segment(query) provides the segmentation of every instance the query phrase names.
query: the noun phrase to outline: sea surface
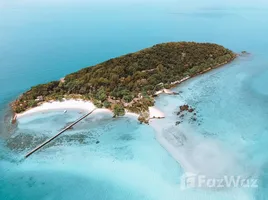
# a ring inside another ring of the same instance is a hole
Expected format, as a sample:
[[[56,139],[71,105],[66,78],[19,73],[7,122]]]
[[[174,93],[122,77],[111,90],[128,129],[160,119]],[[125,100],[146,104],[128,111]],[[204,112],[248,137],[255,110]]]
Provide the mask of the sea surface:
[[[35,1],[31,0],[11,1],[0,0],[0,167],[0,200],[27,200],[31,199],[50,200],[86,199],[103,200],[139,199],[162,200],[188,200],[192,199],[211,200],[247,199],[260,200],[268,199],[268,156],[267,152],[268,138],[268,25],[268,4],[264,1],[229,1],[215,2],[210,0],[200,1],[195,0],[139,1],[104,1],[45,0]],[[16,127],[9,126],[10,112],[9,103],[33,85],[59,79],[67,74],[112,58],[160,43],[170,41],[184,41],[211,42],[220,44],[236,52],[246,51],[251,54],[241,56],[230,64],[185,82],[172,90],[180,92],[178,96],[161,95],[156,100],[156,106],[166,114],[166,119],[152,122],[152,126],[140,125],[134,117],[125,117],[114,119],[108,114],[95,114],[87,118],[42,150],[25,160],[25,153],[82,115],[82,111],[54,112],[40,113],[20,120]],[[258,188],[234,188],[214,189],[204,188],[182,189],[181,176],[188,170],[186,166],[190,166],[209,176],[238,175],[258,178]],[[186,103],[194,108],[196,115],[188,114],[181,119],[177,114],[180,105]],[[165,149],[161,139],[167,142],[177,150],[175,154],[170,153]],[[180,143],[173,144],[174,138],[180,138]],[[180,125],[174,125],[179,120]],[[182,162],[176,162],[175,157]]]

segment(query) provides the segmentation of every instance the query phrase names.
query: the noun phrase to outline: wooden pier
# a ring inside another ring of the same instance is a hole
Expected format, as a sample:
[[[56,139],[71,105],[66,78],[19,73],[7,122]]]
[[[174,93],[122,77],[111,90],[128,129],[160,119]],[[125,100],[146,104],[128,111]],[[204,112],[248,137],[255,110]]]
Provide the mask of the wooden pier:
[[[66,127],[54,136],[51,138],[47,140],[35,148],[31,151],[26,154],[25,157],[26,158],[33,154],[34,153],[38,150],[40,149],[47,144],[56,138],[69,129],[75,125],[88,116],[93,113],[95,109],[94,109],[88,113],[77,120],[71,124]]]

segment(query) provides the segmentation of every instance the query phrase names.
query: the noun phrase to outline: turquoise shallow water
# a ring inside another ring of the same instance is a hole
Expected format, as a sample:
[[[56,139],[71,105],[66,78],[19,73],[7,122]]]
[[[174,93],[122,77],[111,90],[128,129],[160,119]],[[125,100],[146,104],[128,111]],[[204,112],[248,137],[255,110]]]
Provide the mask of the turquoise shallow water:
[[[166,113],[167,119],[157,122],[160,134],[171,135],[184,135],[187,139],[179,149],[177,153],[186,158],[189,163],[205,173],[216,175],[220,173],[253,175],[259,178],[259,189],[232,189],[217,191],[202,189],[180,191],[180,179],[183,169],[161,145],[156,139],[157,132],[150,126],[140,125],[133,118],[112,119],[108,116],[99,115],[87,119],[47,148],[27,160],[22,159],[25,152],[78,117],[81,113],[72,111],[65,115],[60,112],[41,114],[22,119],[11,137],[1,119],[0,160],[0,199],[6,200],[19,199],[173,199],[266,199],[268,178],[266,148],[268,142],[267,133],[267,101],[268,67],[267,48],[268,44],[267,9],[265,2],[257,1],[255,5],[244,1],[216,3],[208,0],[201,3],[197,1],[176,1],[170,0],[164,3],[159,1],[114,2],[56,1],[43,1],[35,2],[30,0],[5,2],[0,0],[0,85],[0,114],[3,119],[8,112],[8,103],[32,85],[60,78],[67,74],[83,67],[103,61],[107,59],[150,46],[156,43],[181,40],[219,43],[237,52],[246,50],[252,54],[246,57],[241,57],[231,64],[186,82],[173,90],[184,91],[180,96],[160,96],[155,104]],[[185,101],[197,110],[197,121],[187,120],[192,116],[186,116],[182,124],[175,126],[175,121],[179,120],[175,112]]]
[[[50,148],[36,156],[31,157],[29,160],[18,163],[21,157],[24,153],[24,148],[22,151],[18,150],[20,156],[15,156],[13,163],[1,163],[1,170],[6,174],[2,178],[4,184],[0,185],[1,198],[14,199],[27,199],[31,198],[52,199],[73,199],[76,193],[80,199],[85,199],[89,198],[96,199],[156,199],[156,195],[153,189],[164,187],[171,191],[173,185],[169,183],[176,183],[180,170],[178,164],[154,141],[153,132],[148,126],[140,126],[136,121],[126,118],[113,120],[108,116],[98,120],[92,119],[88,119],[60,139]],[[21,129],[14,138],[19,137],[19,134],[28,135],[35,135],[34,139],[30,141],[32,145],[36,139],[42,137],[34,129],[26,132]],[[31,122],[20,122],[22,127]],[[44,121],[50,119],[48,115],[43,117]],[[166,171],[166,165],[172,166],[170,170]],[[47,129],[45,134],[54,128]],[[15,189],[16,193],[10,192]],[[97,145],[96,141],[101,141]],[[160,192],[160,196],[165,194]],[[150,156],[154,154],[158,156]]]

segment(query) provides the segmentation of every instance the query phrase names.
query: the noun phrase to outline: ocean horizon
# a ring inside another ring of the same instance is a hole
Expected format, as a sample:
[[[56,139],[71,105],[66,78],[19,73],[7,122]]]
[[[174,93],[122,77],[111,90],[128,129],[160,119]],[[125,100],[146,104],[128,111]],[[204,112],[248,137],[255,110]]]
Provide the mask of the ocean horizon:
[[[201,2],[196,0],[182,1],[169,0],[165,2],[158,1],[130,1],[126,2],[90,1],[37,1],[28,0],[7,2],[0,0],[0,86],[0,184],[0,200],[49,199],[94,199],[99,200],[142,199],[146,200],[181,199],[206,199],[219,200],[223,199],[256,200],[268,199],[267,192],[268,176],[266,147],[268,142],[268,129],[267,125],[268,111],[268,59],[267,55],[268,45],[267,35],[268,31],[268,4],[261,0],[255,2],[238,0],[234,1],[216,2],[209,0]],[[54,135],[64,127],[79,118],[85,111],[72,109],[65,113],[61,110],[41,112],[21,118],[15,126],[10,125],[11,110],[9,104],[20,95],[35,85],[63,78],[68,74],[113,58],[144,49],[160,43],[181,41],[207,42],[222,45],[238,54],[244,51],[250,53],[238,57],[228,64],[188,80],[173,88],[179,95],[162,94],[155,98],[155,106],[165,114],[165,119],[155,120],[149,125],[141,124],[133,117],[114,118],[108,113],[94,113],[46,147],[24,160],[25,154],[46,139]],[[240,177],[257,180],[257,187],[203,188],[183,188],[183,176],[192,170],[208,177]],[[180,105],[188,104],[195,109],[195,115],[188,113],[183,120],[177,115]]]

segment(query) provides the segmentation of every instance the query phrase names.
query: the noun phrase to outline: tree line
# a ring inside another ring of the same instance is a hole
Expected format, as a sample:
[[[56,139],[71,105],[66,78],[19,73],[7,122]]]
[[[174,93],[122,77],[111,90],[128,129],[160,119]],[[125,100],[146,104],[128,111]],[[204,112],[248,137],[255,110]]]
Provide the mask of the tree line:
[[[114,58],[99,64],[82,69],[65,77],[63,81],[55,81],[45,84],[41,84],[33,87],[28,91],[21,95],[17,100],[12,103],[13,112],[19,113],[36,106],[44,101],[53,100],[61,100],[71,95],[77,95],[85,99],[91,100],[98,107],[104,107],[113,109],[116,115],[124,115],[124,108],[138,113],[148,109],[148,106],[154,105],[153,94],[158,90],[164,87],[169,88],[172,82],[180,80],[188,76],[194,76],[209,68],[214,68],[226,63],[234,59],[236,55],[231,51],[217,44],[188,42],[172,42],[168,43],[158,44],[148,48],[144,49],[135,53],[131,53],[120,57]],[[41,101],[37,98],[42,96]]]

